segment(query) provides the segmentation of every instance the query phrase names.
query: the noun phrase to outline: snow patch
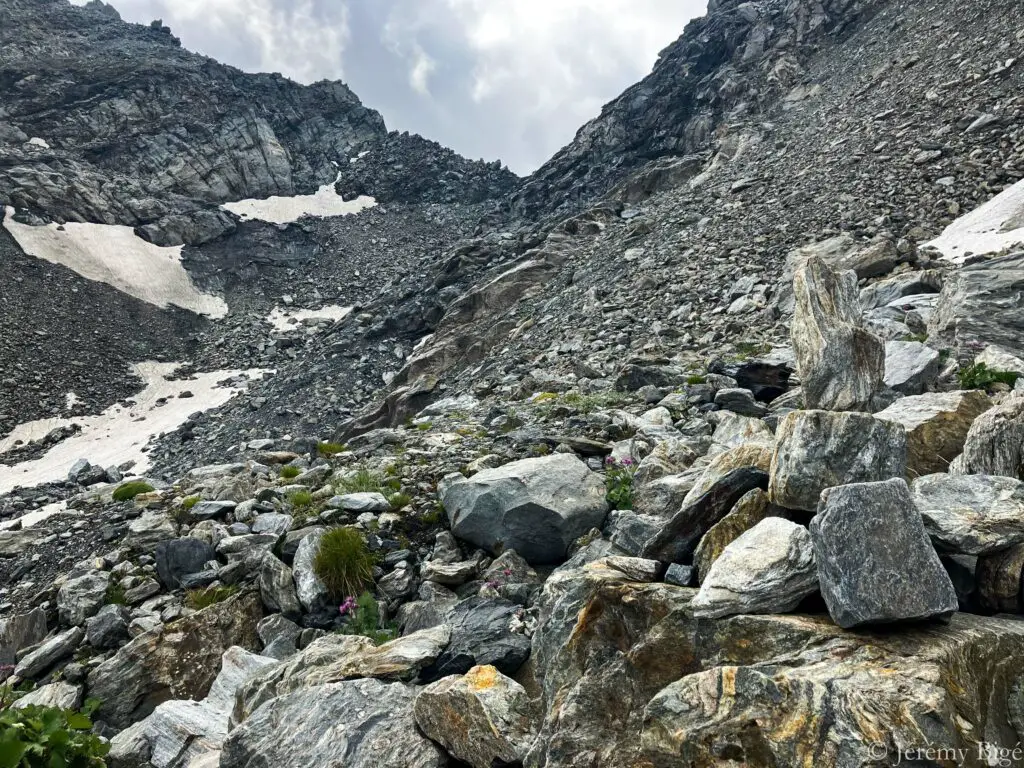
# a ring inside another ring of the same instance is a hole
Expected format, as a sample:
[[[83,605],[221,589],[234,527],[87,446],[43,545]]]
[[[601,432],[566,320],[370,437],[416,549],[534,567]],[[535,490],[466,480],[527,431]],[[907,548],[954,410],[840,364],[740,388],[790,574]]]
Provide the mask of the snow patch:
[[[14,220],[14,209],[7,206],[3,225],[27,254],[71,269],[86,279],[102,282],[138,299],[162,308],[172,305],[214,318],[221,318],[227,314],[228,306],[222,298],[201,292],[195,285],[181,263],[182,246],[160,247],[137,237],[131,227],[126,226],[83,223],[51,224],[43,226],[26,225]]]
[[[286,197],[274,196],[264,199],[248,199],[223,204],[221,208],[244,218],[256,219],[276,224],[285,224],[292,223],[307,215],[325,217],[350,215],[375,206],[376,202],[373,197],[360,196],[353,200],[346,202],[337,193],[333,183],[321,186],[315,194]]]
[[[353,311],[353,307],[343,307],[336,305],[331,305],[316,309],[308,309],[288,310],[277,307],[267,316],[266,320],[275,330],[284,332],[293,329],[298,325],[308,321],[319,321],[324,320],[339,321],[345,318]]]
[[[73,392],[68,392],[65,396],[65,408],[68,410],[74,409],[78,405],[82,403],[81,399]]]
[[[20,517],[5,521],[0,524],[0,530],[30,528],[50,518],[58,515],[81,516],[80,512],[68,510],[66,501],[60,501],[43,506]]]
[[[969,255],[981,256],[998,253],[1012,246],[1024,244],[1024,181],[1020,181],[979,207],[952,222],[939,237],[922,245],[940,250],[943,259],[959,264],[963,263]]]
[[[81,431],[54,446],[41,457],[10,466],[0,462],[0,494],[8,493],[17,486],[32,487],[45,483],[63,481],[74,463],[83,457],[95,465],[107,467],[134,461],[133,473],[142,474],[150,467],[149,456],[143,450],[152,438],[179,428],[193,413],[219,407],[244,390],[246,383],[218,386],[218,382],[241,376],[256,380],[273,371],[259,369],[218,371],[196,374],[193,379],[167,380],[181,363],[142,362],[131,367],[143,380],[146,388],[129,400],[130,405],[115,404],[100,414],[66,419],[46,419],[19,425],[11,434],[0,440],[0,455],[12,449],[17,441],[27,442],[42,438],[54,428],[78,424]],[[180,397],[186,391],[192,393],[192,397]]]
[[[33,137],[28,140],[27,144],[45,149],[51,149],[50,145],[43,139],[38,137]]]

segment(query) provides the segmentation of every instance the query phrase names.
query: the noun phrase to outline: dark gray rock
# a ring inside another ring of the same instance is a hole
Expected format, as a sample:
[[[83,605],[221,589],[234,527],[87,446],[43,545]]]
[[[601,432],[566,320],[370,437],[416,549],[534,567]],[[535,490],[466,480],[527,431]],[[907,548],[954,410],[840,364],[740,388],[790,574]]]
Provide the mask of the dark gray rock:
[[[892,479],[880,482],[861,483],[826,489],[822,494],[818,513],[810,525],[821,591],[833,619],[840,627],[849,628],[872,624],[947,618],[959,609],[956,592],[931,543],[904,479]]]
[[[777,430],[777,446],[772,460],[769,493],[772,502],[784,508],[813,511],[817,508],[821,492],[827,488],[855,483],[871,482],[904,476],[906,470],[907,438],[904,428],[897,423],[885,421],[863,414],[813,410],[792,412],[782,419]]]
[[[157,574],[161,583],[166,589],[175,590],[180,586],[183,577],[203,570],[206,563],[217,559],[216,552],[209,543],[195,538],[182,538],[159,543],[154,552]]]
[[[1024,541],[1024,483],[1016,479],[1002,476],[932,474],[915,479],[911,487],[915,503],[934,544],[940,551],[971,555],[983,555],[1005,549]]]
[[[49,638],[33,650],[21,658],[14,671],[15,675],[23,679],[34,679],[41,675],[58,662],[69,656],[73,653],[84,638],[86,632],[80,627],[74,627],[66,631]]]
[[[548,563],[563,560],[571,543],[591,528],[600,527],[608,512],[603,479],[573,455],[557,454],[544,457],[513,462],[494,469],[483,470],[471,478],[453,481],[444,491],[442,500],[455,535],[497,554],[504,548],[513,548],[530,563]]]
[[[100,651],[115,649],[128,642],[129,638],[128,626],[131,620],[131,613],[125,606],[112,604],[104,606],[96,615],[86,622],[86,638],[90,645]]]
[[[103,606],[110,581],[110,576],[108,572],[94,570],[68,579],[59,589],[57,598],[59,618],[63,626],[81,626]]]
[[[40,608],[36,608],[31,611],[0,619],[0,665],[10,665],[15,663],[17,654],[21,650],[36,645],[45,639],[47,632],[45,612]]]
[[[918,395],[924,392],[936,382],[941,368],[941,361],[939,352],[921,342],[887,341],[885,347],[885,371],[884,382],[886,386],[906,395]]]
[[[298,620],[302,612],[302,607],[297,596],[293,572],[271,552],[265,552],[259,568],[259,586],[261,598],[264,606],[268,611],[282,614],[288,618]]]
[[[510,602],[479,597],[473,597],[459,603],[448,612],[444,620],[451,628],[451,637],[448,645],[438,658],[421,672],[421,681],[431,682],[449,675],[466,673],[476,665],[492,665],[505,675],[513,676],[530,655],[530,640],[524,635],[512,631],[512,625],[522,609]]]

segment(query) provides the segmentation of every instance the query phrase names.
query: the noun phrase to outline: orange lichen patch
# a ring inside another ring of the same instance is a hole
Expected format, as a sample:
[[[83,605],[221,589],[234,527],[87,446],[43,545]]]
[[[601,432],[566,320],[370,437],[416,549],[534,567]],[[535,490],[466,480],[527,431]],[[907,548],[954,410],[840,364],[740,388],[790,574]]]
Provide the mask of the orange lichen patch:
[[[492,688],[497,684],[498,678],[498,672],[495,667],[488,665],[474,667],[466,673],[465,678],[468,685],[474,690],[484,690]]]

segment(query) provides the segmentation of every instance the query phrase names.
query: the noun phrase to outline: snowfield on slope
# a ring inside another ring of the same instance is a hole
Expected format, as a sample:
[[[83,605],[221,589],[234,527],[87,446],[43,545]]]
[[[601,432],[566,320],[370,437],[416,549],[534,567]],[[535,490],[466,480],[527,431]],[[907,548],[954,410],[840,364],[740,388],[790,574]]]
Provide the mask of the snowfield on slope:
[[[129,226],[84,223],[50,224],[43,226],[25,225],[14,220],[14,208],[6,207],[3,225],[27,254],[71,269],[86,279],[104,283],[138,299],[162,308],[175,306],[213,318],[221,318],[227,314],[228,306],[222,298],[201,292],[195,285],[181,263],[182,246],[161,247],[140,239]]]
[[[295,222],[305,215],[324,217],[342,216],[356,214],[363,210],[377,206],[374,197],[362,196],[347,202],[335,191],[335,184],[323,184],[315,194],[286,197],[274,196],[264,199],[247,199],[223,204],[221,208],[237,215],[244,219],[256,219],[275,224],[287,224]]]
[[[265,320],[276,330],[282,332],[293,330],[308,321],[321,321],[326,320],[339,321],[345,318],[353,311],[353,307],[343,307],[336,305],[329,305],[316,309],[300,309],[292,310],[275,307]]]
[[[998,253],[1013,246],[1024,244],[1024,181],[1020,181],[979,207],[955,220],[935,239],[922,246],[934,248],[942,253],[944,259],[961,265],[969,255],[981,256]]]
[[[194,413],[219,407],[244,390],[245,382],[236,381],[227,386],[219,386],[219,382],[239,378],[258,379],[271,372],[262,369],[226,370],[196,374],[194,379],[168,380],[181,363],[144,362],[131,366],[145,383],[145,388],[129,401],[132,405],[115,404],[100,414],[63,419],[45,419],[20,425],[0,441],[0,494],[8,493],[18,486],[31,487],[46,483],[64,481],[73,463],[83,458],[95,465],[107,467],[134,461],[133,474],[143,474],[150,466],[148,454],[143,450],[152,438],[176,429]],[[18,441],[25,443],[40,439],[56,427],[78,424],[82,430],[54,446],[41,457],[10,466],[3,463],[3,454],[11,450]],[[191,397],[180,397],[186,391],[192,393]]]

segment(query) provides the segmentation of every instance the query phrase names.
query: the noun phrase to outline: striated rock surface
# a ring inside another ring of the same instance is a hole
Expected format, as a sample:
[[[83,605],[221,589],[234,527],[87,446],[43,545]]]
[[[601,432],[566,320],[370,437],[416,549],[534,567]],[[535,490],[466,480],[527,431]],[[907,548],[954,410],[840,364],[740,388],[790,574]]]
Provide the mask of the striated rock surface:
[[[1024,480],[1024,397],[1016,395],[981,415],[973,422],[964,442],[962,454],[951,464],[950,471],[968,474],[1002,475]]]
[[[983,555],[1005,549],[1024,541],[1024,483],[1016,479],[1000,476],[935,474],[916,478],[911,487],[916,507],[921,514],[927,531],[936,547],[947,552],[975,555]]]

